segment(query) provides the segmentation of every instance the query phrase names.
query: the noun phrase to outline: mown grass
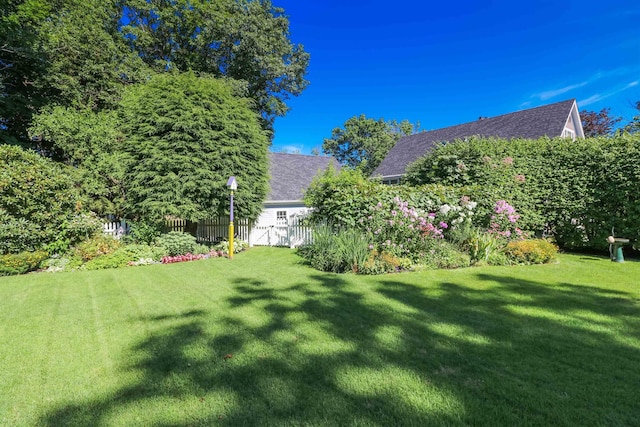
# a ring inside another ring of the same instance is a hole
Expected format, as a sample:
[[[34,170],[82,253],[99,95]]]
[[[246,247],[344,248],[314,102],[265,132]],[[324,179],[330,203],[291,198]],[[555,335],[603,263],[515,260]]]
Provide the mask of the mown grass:
[[[255,248],[230,260],[222,259],[101,271],[32,275],[0,279],[0,425],[93,426],[300,425],[637,425],[640,418],[640,262],[612,263],[606,258],[563,254],[558,264],[526,267],[488,267],[364,277],[321,273],[309,268],[289,249]]]

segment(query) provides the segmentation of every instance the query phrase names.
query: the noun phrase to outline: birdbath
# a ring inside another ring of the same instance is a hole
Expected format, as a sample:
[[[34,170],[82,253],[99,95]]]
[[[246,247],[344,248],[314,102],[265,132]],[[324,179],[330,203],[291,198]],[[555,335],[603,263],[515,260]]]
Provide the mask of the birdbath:
[[[612,250],[610,254],[611,256],[611,261],[616,262],[624,262],[623,250],[623,246],[631,241],[625,238],[617,238],[610,235],[607,239],[611,246]]]

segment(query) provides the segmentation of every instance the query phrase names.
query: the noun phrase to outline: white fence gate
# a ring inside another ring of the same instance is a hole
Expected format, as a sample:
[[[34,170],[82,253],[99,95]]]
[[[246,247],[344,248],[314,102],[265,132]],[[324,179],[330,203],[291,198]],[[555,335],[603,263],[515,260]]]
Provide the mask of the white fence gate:
[[[250,241],[250,245],[255,246],[278,246],[297,247],[307,243],[311,243],[312,239],[312,231],[309,227],[303,226],[272,226],[257,226],[252,229]]]

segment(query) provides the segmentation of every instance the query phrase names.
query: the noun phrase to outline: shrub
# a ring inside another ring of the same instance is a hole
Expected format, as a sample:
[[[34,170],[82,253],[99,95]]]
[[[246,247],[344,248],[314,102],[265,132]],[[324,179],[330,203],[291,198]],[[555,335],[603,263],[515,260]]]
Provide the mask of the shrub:
[[[41,241],[42,235],[40,227],[38,225],[23,218],[14,218],[1,208],[0,209],[0,237],[0,254],[17,253],[24,251],[33,251],[41,245]]]
[[[85,268],[89,270],[112,268],[117,268],[134,265],[143,265],[157,263],[166,255],[166,248],[159,246],[153,246],[141,244],[132,244],[120,247],[110,254],[103,255],[93,259],[86,263]]]
[[[130,256],[125,252],[118,250],[113,252],[93,258],[84,264],[84,268],[88,270],[98,270],[103,269],[118,268],[127,266],[130,261],[132,261]]]
[[[16,254],[10,254],[0,255],[0,276],[17,275],[26,273],[38,269],[41,263],[48,258],[48,254],[43,251],[34,251],[32,252],[23,252]]]
[[[547,263],[553,260],[557,254],[558,250],[557,246],[546,240],[542,239],[528,239],[526,240],[512,241],[508,243],[505,249],[506,254],[517,263],[522,264],[538,264]]]
[[[194,253],[197,247],[197,243],[195,237],[187,233],[174,231],[161,235],[157,240],[157,244],[165,248],[168,255],[173,256],[181,255],[189,253]]]
[[[69,171],[62,166],[34,152],[23,150],[16,146],[0,145],[0,208],[3,223],[12,226],[7,230],[0,232],[1,251],[15,253],[44,247],[56,239],[64,222],[70,220],[73,214],[81,209],[82,205]],[[21,227],[25,232],[20,232]]]
[[[342,272],[344,269],[337,246],[334,231],[332,227],[327,225],[317,225],[313,231],[313,243],[300,248],[300,254],[306,258],[313,267],[321,271],[332,272]]]
[[[130,223],[130,230],[127,239],[131,239],[134,243],[150,245],[154,243],[162,234],[164,223],[159,222],[141,220]]]
[[[245,250],[249,247],[248,243],[242,240],[234,239],[234,254],[241,252]],[[214,246],[214,249],[222,254],[228,255],[229,251],[229,241],[225,240]],[[207,249],[203,252],[194,251],[194,253],[201,253],[203,254],[209,252],[208,248],[204,245],[198,245],[203,249]]]
[[[78,244],[74,249],[74,254],[85,262],[89,261],[99,256],[112,253],[122,245],[120,241],[110,236],[99,234]]]
[[[469,254],[471,263],[473,264],[481,262],[488,263],[490,258],[492,257],[504,247],[505,242],[498,234],[485,232],[477,228],[475,228],[471,233],[467,241],[463,243],[463,247]]]
[[[338,255],[345,269],[357,273],[368,260],[370,250],[367,238],[363,233],[358,230],[351,228],[342,230],[336,235],[336,242],[338,250]]]
[[[374,275],[390,273],[405,270],[409,270],[411,267],[411,262],[408,260],[399,258],[388,252],[379,252],[373,249],[370,253],[368,258],[358,271],[359,274]]]
[[[439,241],[429,252],[424,258],[423,261],[424,265],[428,267],[440,269],[451,269],[469,267],[471,264],[471,257],[466,253],[461,251],[452,243],[444,241]]]
[[[367,261],[369,257],[369,244],[366,235],[359,231],[353,228],[340,228],[336,229],[327,225],[319,225],[314,228],[313,236],[313,244],[302,247],[299,252],[302,256],[306,258],[314,268],[323,271],[339,273],[343,273],[349,271],[354,272],[358,272]]]

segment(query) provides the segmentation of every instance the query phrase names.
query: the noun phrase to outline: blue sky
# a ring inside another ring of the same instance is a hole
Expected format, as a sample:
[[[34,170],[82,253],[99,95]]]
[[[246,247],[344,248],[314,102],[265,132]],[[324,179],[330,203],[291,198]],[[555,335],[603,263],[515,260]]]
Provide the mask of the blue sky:
[[[287,116],[276,120],[272,151],[295,150],[307,155],[314,148],[320,149],[324,138],[330,137],[333,128],[342,126],[348,118],[362,114],[368,117],[420,122],[421,129],[429,130],[475,120],[480,116],[494,116],[572,98],[577,98],[579,110],[598,110],[609,106],[614,114],[630,119],[634,112],[631,104],[640,98],[640,0],[568,1],[453,1],[445,2],[406,0],[395,1],[272,0],[273,5],[284,8],[289,17],[292,42],[302,44],[311,56],[307,77],[310,83],[305,92],[287,102],[291,109]]]

